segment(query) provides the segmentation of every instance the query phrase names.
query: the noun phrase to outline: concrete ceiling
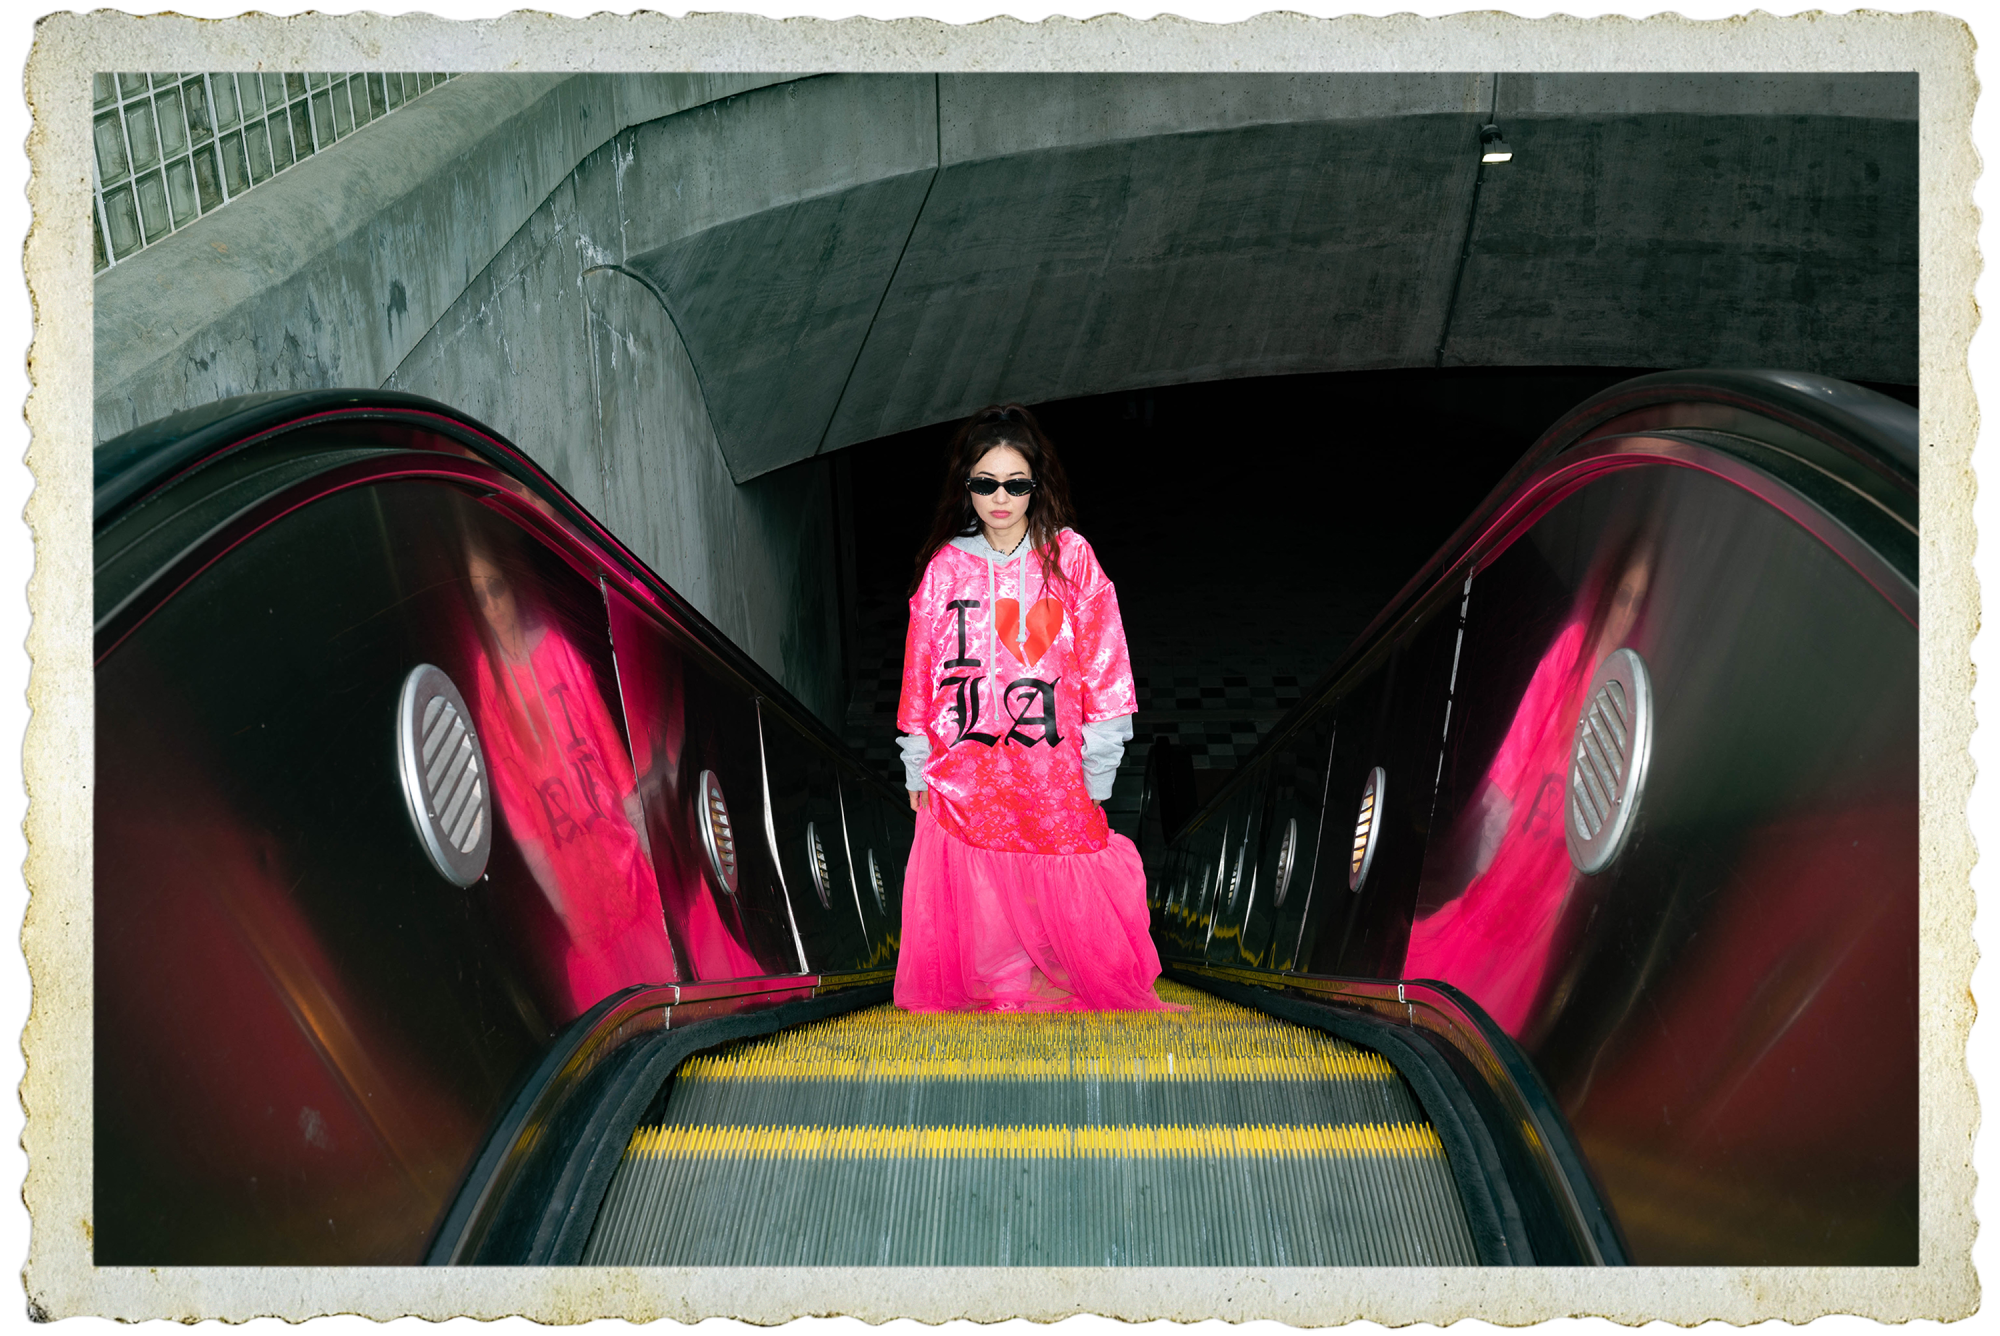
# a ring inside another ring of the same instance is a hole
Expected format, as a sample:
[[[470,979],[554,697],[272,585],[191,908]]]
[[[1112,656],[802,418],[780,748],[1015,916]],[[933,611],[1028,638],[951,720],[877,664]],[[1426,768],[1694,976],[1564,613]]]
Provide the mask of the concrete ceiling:
[[[1442,365],[1782,366],[1865,380],[1914,383],[1917,357],[1916,80],[1913,75],[1500,76],[1468,75],[1065,75],[823,76],[764,88],[627,131],[607,179],[578,190],[616,190],[625,228],[623,264],[657,288],[687,345],[727,461],[739,481],[829,449],[961,415],[990,400],[1040,401],[1152,385],[1276,373]],[[1479,175],[1478,127],[1495,114],[1517,156]]]

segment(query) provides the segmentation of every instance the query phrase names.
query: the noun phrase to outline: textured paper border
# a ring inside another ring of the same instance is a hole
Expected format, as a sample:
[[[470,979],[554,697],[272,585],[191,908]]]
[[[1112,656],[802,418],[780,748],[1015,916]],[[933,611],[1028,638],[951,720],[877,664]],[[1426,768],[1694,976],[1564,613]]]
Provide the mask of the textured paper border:
[[[37,323],[30,355],[30,522],[36,541],[27,747],[29,908],[22,936],[35,990],[26,1032],[27,1200],[34,1221],[25,1280],[35,1315],[192,1318],[330,1313],[695,1319],[724,1314],[762,1323],[811,1314],[989,1320],[1096,1312],[1131,1319],[1269,1318],[1302,1326],[1365,1318],[1389,1324],[1473,1316],[1504,1323],[1591,1314],[1622,1322],[1787,1319],[1848,1312],[1887,1319],[1963,1317],[1975,1308],[1971,1153],[1978,1103],[1963,1057],[1972,1018],[1971,765],[1971,639],[1977,624],[1971,458],[1978,420],[1965,354],[1976,323],[1972,34],[1951,17],[1875,13],[1689,21],[1677,17],[1525,20],[1506,15],[1321,19],[1274,13],[1224,27],[1176,19],[998,20],[962,27],[926,20],[777,21],[730,15],[564,18],[531,13],[483,23],[377,16],[197,20],[98,13],[45,19],[27,65],[34,224],[24,253]],[[91,1038],[89,464],[92,287],[87,230],[58,222],[88,213],[89,72],[114,68],[370,68],[387,49],[405,66],[457,69],[1117,69],[1918,70],[1921,75],[1922,632],[1922,1265],[1908,1269],[1631,1269],[1609,1272],[1361,1270],[429,1270],[93,1268],[89,1263]]]

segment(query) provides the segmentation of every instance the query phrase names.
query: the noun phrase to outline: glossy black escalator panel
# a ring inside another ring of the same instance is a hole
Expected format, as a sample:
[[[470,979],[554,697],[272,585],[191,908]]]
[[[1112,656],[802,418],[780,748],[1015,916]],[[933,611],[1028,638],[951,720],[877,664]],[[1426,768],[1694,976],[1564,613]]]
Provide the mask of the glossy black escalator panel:
[[[626,595],[607,591],[612,630],[653,852],[687,978],[712,979],[804,972],[792,905],[763,833],[764,776],[756,695],[749,685],[720,665],[702,660],[685,634],[646,615]]]
[[[1218,964],[1235,965],[1243,962],[1247,949],[1243,938],[1247,915],[1260,892],[1269,890],[1258,882],[1260,855],[1268,834],[1270,774],[1262,768],[1232,781],[1216,806],[1223,818],[1222,830],[1210,832],[1210,840],[1218,851],[1216,876],[1204,958]]]
[[[1328,880],[1311,929],[1309,954],[1300,956],[1314,973],[1394,978],[1405,949],[1436,789],[1438,744],[1443,735],[1458,629],[1458,598],[1434,597],[1405,635],[1331,708],[1334,734],[1327,784],[1328,830],[1340,833],[1345,856],[1342,874]]]
[[[1826,376],[1789,371],[1704,369],[1658,373],[1625,381],[1592,398],[1555,425],[1543,440],[1552,451],[1599,434],[1640,430],[1717,430],[1769,443],[1813,462],[1816,466],[1877,496],[1914,524],[1916,515],[1915,486],[1920,466],[1915,408],[1874,390]]]
[[[621,989],[798,973],[801,937],[766,835],[803,816],[825,835],[829,873],[848,876],[844,913],[812,921],[829,962],[890,964],[907,814],[827,733],[503,442],[440,406],[402,396],[311,396],[234,405],[191,430],[143,432],[101,453],[95,821],[94,1249],[98,1265],[383,1264],[423,1261],[454,1214],[488,1185],[474,1180],[507,1110],[549,1095],[529,1087],[566,1026]],[[490,826],[490,856],[459,886],[418,833],[426,760],[399,760],[402,688],[424,664],[451,680],[466,733],[439,755],[475,755],[469,811]],[[720,891],[693,797],[707,775],[741,833],[735,893]],[[882,902],[857,915],[848,848],[884,869]],[[682,1018],[755,1002],[696,1000]]]
[[[1210,833],[1209,842],[1217,851],[1217,882],[1224,890],[1214,901],[1214,925],[1205,958],[1218,965],[1286,969],[1295,966],[1306,909],[1317,895],[1346,894],[1345,831],[1336,817],[1330,835],[1322,820],[1328,809],[1337,719],[1331,709],[1310,712],[1271,742],[1268,761],[1246,776],[1220,813],[1225,830]]]
[[[1643,1261],[1914,1262],[1916,1156],[1916,672],[1914,628],[1812,536],[1745,493],[1691,469],[1626,471],[1565,501],[1475,581],[1473,603],[1485,625],[1464,696],[1454,789],[1441,813],[1404,975],[1446,979],[1472,995],[1524,1046],[1563,1105]],[[1632,837],[1615,864],[1596,876],[1576,875],[1564,844],[1562,801],[1584,680],[1609,651],[1623,645],[1644,658],[1657,703],[1652,758]],[[1537,616],[1552,576],[1571,593],[1563,618]],[[1863,1081],[1845,1054],[1866,1054]]]
[[[1315,896],[1344,893],[1348,843],[1344,823],[1331,817],[1331,764],[1336,725],[1332,710],[1321,710],[1303,719],[1273,751],[1265,797],[1269,810],[1256,869],[1256,883],[1264,892],[1248,905],[1241,939],[1244,957],[1251,966],[1272,969],[1298,968],[1301,930]]]
[[[1324,825],[1355,842],[1366,778],[1381,766],[1377,844],[1358,894],[1319,877],[1295,965],[1317,974],[1440,980],[1466,992],[1525,1053],[1559,1106],[1638,1263],[1908,1265],[1917,1259],[1917,606],[1907,547],[1915,520],[1913,412],[1870,399],[1869,421],[1843,436],[1841,397],[1810,377],[1756,400],[1766,373],[1692,374],[1680,389],[1652,377],[1575,414],[1344,658],[1222,795],[1167,848],[1147,851],[1163,957],[1226,964],[1179,903],[1230,869],[1222,846],[1263,818],[1242,796],[1283,786],[1304,720],[1324,713],[1334,730]],[[1598,751],[1585,780],[1578,721],[1610,700],[1593,683],[1618,654],[1646,673],[1646,762]],[[1611,775],[1631,813],[1613,861],[1586,874],[1571,847],[1581,790]],[[1275,957],[1245,949],[1241,963],[1273,965]]]
[[[885,942],[891,957],[901,937],[903,880],[914,836],[914,823],[905,806],[873,801],[857,812],[850,799],[848,817],[852,841],[852,864],[866,915],[878,925],[877,952]],[[852,771],[843,782],[843,795],[851,795],[858,785]]]
[[[759,835],[775,848],[777,865],[790,891],[808,964],[815,972],[869,968],[873,955],[859,881],[849,857],[850,839],[846,828],[840,766],[832,751],[811,741],[774,703],[760,703],[764,756],[769,787],[769,827]]]
[[[99,669],[97,682],[95,1258],[99,1264],[413,1262],[513,1079],[567,1017],[567,981],[533,944],[562,930],[510,842],[496,844],[489,879],[458,889],[429,866],[413,832],[392,759],[398,687],[414,665],[436,663],[472,691],[479,667],[454,536],[492,521],[473,500],[444,488],[397,484],[340,493],[249,540],[160,610]],[[539,572],[552,617],[602,644],[601,605],[589,583],[551,564]]]

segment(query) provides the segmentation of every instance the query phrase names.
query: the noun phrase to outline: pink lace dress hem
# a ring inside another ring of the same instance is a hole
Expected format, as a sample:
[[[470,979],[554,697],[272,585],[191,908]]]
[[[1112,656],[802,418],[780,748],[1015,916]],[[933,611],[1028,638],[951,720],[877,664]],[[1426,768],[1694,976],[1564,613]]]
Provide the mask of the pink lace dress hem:
[[[951,835],[924,809],[920,813],[904,889],[903,929],[894,995],[895,1005],[913,1011],[1185,1010],[1160,1000],[1152,986],[1162,967],[1149,935],[1143,866],[1132,841],[1115,833],[1095,852],[1054,855],[977,848]]]

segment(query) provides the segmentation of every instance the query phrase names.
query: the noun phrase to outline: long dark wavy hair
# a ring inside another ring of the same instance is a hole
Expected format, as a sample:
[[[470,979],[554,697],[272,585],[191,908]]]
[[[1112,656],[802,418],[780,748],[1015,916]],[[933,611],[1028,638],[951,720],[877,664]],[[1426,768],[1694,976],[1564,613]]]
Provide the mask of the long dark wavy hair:
[[[1019,403],[982,407],[960,426],[947,448],[942,488],[928,536],[918,554],[910,594],[915,595],[930,559],[954,538],[980,532],[980,522],[966,484],[982,458],[995,447],[1010,447],[1022,455],[1038,485],[1027,501],[1027,540],[1038,560],[1045,583],[1069,583],[1060,565],[1058,535],[1075,520],[1066,474],[1053,445],[1031,412]]]

